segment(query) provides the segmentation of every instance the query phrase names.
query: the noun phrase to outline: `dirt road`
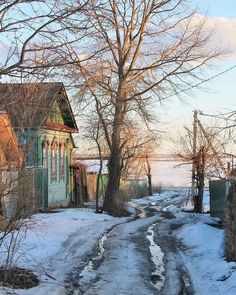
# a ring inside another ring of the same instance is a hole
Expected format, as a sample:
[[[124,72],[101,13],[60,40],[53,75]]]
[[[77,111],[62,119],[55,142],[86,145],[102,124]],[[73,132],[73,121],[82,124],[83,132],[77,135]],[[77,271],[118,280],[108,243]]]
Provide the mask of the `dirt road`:
[[[191,222],[191,218],[183,220],[182,216],[178,217],[178,205],[184,196],[178,191],[173,191],[168,195],[170,196],[154,202],[136,205],[136,215],[132,217],[129,221],[115,226],[106,233],[99,242],[97,251],[87,264],[83,269],[79,269],[68,278],[67,283],[67,295],[73,294],[100,295],[147,295],[151,294],[172,295],[189,295],[194,293],[188,273],[181,258],[182,254],[185,250],[176,236],[176,232],[186,222]]]

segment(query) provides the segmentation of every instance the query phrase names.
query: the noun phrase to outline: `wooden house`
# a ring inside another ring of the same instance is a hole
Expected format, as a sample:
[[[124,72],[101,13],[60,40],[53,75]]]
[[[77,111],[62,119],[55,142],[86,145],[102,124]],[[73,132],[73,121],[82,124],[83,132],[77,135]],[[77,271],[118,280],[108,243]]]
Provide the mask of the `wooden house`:
[[[14,170],[20,168],[23,162],[23,154],[20,148],[19,147],[18,141],[14,131],[11,125],[11,123],[7,113],[2,111],[0,111],[0,170],[3,171],[10,170]]]
[[[0,107],[8,113],[13,127],[25,156],[24,165],[25,169],[45,167],[47,171],[47,179],[48,197],[47,204],[50,206],[67,205],[72,199],[73,184],[69,171],[69,167],[72,161],[72,150],[76,147],[71,133],[79,132],[77,126],[63,83],[52,83],[0,84]]]
[[[22,166],[24,156],[19,146],[17,138],[11,125],[10,120],[6,112],[0,111],[0,218],[5,215],[7,209],[12,201],[12,194],[15,190],[17,186],[18,180],[18,172]]]

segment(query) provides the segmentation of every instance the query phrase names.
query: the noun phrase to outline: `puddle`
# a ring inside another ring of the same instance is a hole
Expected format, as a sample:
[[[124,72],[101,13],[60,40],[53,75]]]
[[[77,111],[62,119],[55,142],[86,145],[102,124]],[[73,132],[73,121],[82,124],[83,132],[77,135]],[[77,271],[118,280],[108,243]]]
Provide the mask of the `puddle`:
[[[146,236],[150,243],[150,245],[149,247],[152,258],[152,262],[153,262],[155,266],[155,270],[151,273],[151,281],[155,288],[159,291],[161,290],[164,285],[165,279],[164,259],[164,254],[161,250],[161,249],[154,241],[154,231],[155,223],[148,228],[147,234]]]
[[[99,239],[99,250],[97,256],[91,259],[80,273],[79,276],[79,284],[81,289],[83,289],[96,279],[97,273],[96,271],[99,266],[101,261],[103,257],[104,251],[105,251],[104,244],[107,239],[107,234],[103,235],[101,239]]]
[[[140,207],[140,212],[137,216],[140,218],[146,218],[147,216],[147,211],[146,213],[145,208],[148,206],[143,206],[145,207]]]
[[[193,294],[193,292],[190,279],[187,274],[182,270],[184,269],[179,269],[180,275],[180,287],[181,287],[179,292],[178,295],[189,295]]]

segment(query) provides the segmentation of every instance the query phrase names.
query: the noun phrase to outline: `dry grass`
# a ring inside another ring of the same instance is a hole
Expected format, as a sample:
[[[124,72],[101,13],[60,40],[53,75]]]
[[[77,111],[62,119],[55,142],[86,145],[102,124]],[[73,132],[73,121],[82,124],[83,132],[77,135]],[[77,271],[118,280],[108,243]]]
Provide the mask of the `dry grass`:
[[[31,272],[31,271],[24,269],[16,267],[14,267],[7,269],[1,266],[0,271],[0,283],[1,285],[9,288],[20,289],[27,289],[32,288],[38,285],[39,285],[39,281],[36,275]]]

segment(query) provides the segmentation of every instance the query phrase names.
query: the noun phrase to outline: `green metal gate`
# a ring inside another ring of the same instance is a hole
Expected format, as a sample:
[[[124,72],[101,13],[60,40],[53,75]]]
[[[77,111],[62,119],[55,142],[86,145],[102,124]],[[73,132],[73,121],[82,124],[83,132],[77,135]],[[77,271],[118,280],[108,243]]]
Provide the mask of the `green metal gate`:
[[[225,209],[227,196],[230,184],[228,180],[222,179],[220,180],[215,180],[209,181],[210,201],[210,215],[214,217],[218,217],[222,219],[224,219],[225,213]]]

